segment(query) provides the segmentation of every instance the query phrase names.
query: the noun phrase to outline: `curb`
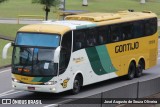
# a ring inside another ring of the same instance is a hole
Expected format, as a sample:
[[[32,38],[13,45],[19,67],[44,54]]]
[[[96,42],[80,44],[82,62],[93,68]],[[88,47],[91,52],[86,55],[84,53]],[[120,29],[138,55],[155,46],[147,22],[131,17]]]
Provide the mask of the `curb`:
[[[11,41],[14,41],[15,38],[7,36],[1,35],[0,34],[0,39]]]
[[[6,68],[11,67],[11,63],[10,65],[1,66],[0,69],[2,69]]]

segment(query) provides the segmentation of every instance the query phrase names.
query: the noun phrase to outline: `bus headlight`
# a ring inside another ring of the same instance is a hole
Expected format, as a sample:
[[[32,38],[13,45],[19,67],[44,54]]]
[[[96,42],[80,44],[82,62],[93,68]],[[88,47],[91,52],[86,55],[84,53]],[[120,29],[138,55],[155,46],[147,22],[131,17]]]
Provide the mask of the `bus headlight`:
[[[47,85],[53,85],[57,83],[57,81],[50,81],[43,84]]]
[[[20,81],[14,78],[12,78],[12,81],[15,82],[20,83]]]

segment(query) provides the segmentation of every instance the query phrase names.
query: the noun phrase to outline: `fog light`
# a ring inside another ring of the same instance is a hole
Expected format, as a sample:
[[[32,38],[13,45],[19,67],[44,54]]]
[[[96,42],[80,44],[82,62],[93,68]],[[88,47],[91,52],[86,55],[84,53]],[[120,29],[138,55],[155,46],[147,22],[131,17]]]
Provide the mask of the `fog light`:
[[[56,91],[56,88],[50,88],[51,91]]]
[[[11,86],[14,88],[17,86],[13,85]]]

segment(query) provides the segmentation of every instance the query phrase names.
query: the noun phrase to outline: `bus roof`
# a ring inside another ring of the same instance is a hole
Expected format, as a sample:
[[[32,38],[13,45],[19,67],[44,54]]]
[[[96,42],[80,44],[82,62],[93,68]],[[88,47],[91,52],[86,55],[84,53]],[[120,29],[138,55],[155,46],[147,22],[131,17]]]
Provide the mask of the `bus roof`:
[[[19,32],[33,32],[50,33],[55,33],[63,35],[65,33],[71,30],[78,29],[86,28],[91,27],[105,25],[113,24],[118,23],[131,21],[143,19],[155,17],[157,17],[156,14],[153,13],[148,11],[142,12],[133,12],[125,11],[121,11],[117,13],[90,13],[75,15],[71,15],[66,17],[65,20],[61,21],[46,21],[40,24],[28,25],[23,27],[19,29]]]
[[[87,21],[69,21],[66,20],[62,21],[53,21],[55,22],[50,21],[46,21],[40,24],[36,24],[30,25],[25,26],[19,29],[19,32],[32,32],[47,33],[53,33],[60,34],[62,35],[68,31],[76,29],[79,29],[87,27],[96,26],[94,23]]]

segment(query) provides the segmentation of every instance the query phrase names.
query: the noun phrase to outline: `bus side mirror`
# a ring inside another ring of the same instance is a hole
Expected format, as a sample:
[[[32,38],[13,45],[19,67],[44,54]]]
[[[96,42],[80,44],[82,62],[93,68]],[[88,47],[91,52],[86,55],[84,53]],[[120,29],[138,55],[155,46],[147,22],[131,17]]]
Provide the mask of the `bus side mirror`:
[[[12,44],[13,43],[9,43],[5,45],[2,51],[2,58],[5,59],[7,58],[7,53],[10,46],[11,48]]]
[[[60,46],[56,48],[54,55],[54,61],[55,63],[59,63],[60,51],[61,47]]]
[[[11,46],[15,46],[15,43],[13,42],[12,41]]]

